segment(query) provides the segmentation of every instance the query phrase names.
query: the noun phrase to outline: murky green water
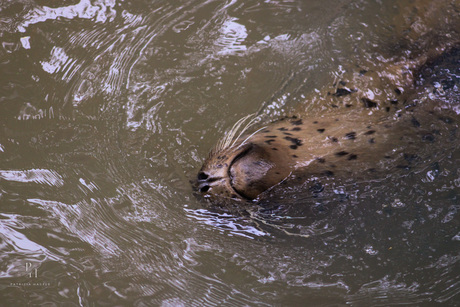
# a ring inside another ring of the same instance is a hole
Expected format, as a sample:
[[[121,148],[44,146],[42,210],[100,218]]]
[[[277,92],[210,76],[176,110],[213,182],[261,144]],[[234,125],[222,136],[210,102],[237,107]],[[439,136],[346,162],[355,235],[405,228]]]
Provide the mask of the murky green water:
[[[383,306],[400,304],[454,306],[460,303],[460,151],[458,145],[429,167],[403,176],[390,174],[379,181],[357,183],[352,187],[338,187],[332,196],[297,200],[302,205],[284,214],[279,210],[260,210],[256,216],[241,216],[210,210],[204,202],[195,198],[190,185],[212,145],[240,118],[255,111],[272,120],[298,107],[310,94],[340,73],[341,65],[372,61],[378,49],[382,56],[398,49],[392,17],[404,10],[411,1],[199,1],[2,1],[0,5],[0,254],[0,306],[81,306],[322,305]],[[320,102],[307,104],[309,112],[323,112]]]

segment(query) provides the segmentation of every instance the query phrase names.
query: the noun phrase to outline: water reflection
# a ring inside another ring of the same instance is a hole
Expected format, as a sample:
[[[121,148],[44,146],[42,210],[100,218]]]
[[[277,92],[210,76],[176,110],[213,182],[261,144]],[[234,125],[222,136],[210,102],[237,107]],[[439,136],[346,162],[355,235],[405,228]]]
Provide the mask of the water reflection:
[[[414,7],[407,1],[286,1],[138,1],[5,2],[0,11],[0,209],[0,296],[5,305],[39,305],[49,302],[65,305],[294,305],[298,304],[329,305],[455,304],[460,294],[459,277],[458,191],[460,183],[458,146],[439,154],[439,163],[407,176],[392,174],[380,181],[336,184],[329,194],[325,192],[310,196],[293,191],[274,195],[269,202],[248,208],[243,215],[216,211],[194,197],[189,182],[210,149],[229,126],[247,114],[258,112],[266,122],[296,109],[323,86],[332,82],[350,63],[363,65],[388,59],[403,48],[393,41],[405,23],[393,24],[394,16]],[[428,75],[440,84],[436,96],[451,102],[458,94],[457,73],[450,71],[451,79],[439,80],[445,73],[434,69]],[[327,111],[319,96],[303,106],[310,115]],[[37,269],[37,280],[51,285],[31,287],[17,284],[30,282],[31,268]]]
[[[63,180],[61,176],[56,172],[52,170],[40,169],[34,169],[30,170],[19,171],[9,170],[0,170],[0,178],[6,180],[10,181],[23,182],[25,183],[29,182],[42,183],[58,187],[63,185]]]
[[[253,239],[258,236],[265,236],[270,235],[269,233],[261,230],[254,226],[248,225],[244,225],[244,220],[233,215],[228,213],[218,213],[204,209],[199,209],[195,210],[185,209],[188,213],[188,217],[192,218],[204,224],[214,226],[215,229],[220,232],[226,233],[230,236],[236,235],[246,237],[250,239]],[[253,220],[249,221],[253,223]]]
[[[116,11],[113,9],[115,5],[115,1],[96,1],[92,3],[88,0],[81,0],[80,2],[74,5],[53,8],[45,5],[32,10],[25,15],[22,23],[18,27],[19,32],[25,32],[28,27],[35,24],[51,20],[56,20],[60,18],[75,19],[73,18],[89,19],[98,22],[105,22],[111,19],[116,15]]]

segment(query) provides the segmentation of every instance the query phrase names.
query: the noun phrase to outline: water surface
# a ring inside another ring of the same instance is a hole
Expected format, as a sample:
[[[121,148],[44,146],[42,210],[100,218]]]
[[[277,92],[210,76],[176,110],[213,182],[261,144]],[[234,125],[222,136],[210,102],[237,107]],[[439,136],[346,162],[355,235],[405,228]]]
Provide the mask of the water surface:
[[[457,145],[436,164],[405,176],[392,175],[375,182],[358,182],[354,187],[339,187],[328,197],[299,199],[304,206],[286,212],[255,207],[247,216],[213,210],[193,195],[191,184],[209,150],[235,121],[250,113],[261,114],[269,122],[303,105],[311,115],[325,111],[321,101],[304,101],[319,88],[339,76],[343,67],[351,63],[364,64],[402,49],[394,42],[397,29],[392,18],[408,5],[403,1],[217,1],[98,1],[25,1],[3,1],[0,10],[0,227],[0,299],[8,305],[63,305],[68,306],[113,305],[140,306],[251,305],[328,305],[379,306],[403,304],[453,306],[460,300],[459,231],[460,152]]]

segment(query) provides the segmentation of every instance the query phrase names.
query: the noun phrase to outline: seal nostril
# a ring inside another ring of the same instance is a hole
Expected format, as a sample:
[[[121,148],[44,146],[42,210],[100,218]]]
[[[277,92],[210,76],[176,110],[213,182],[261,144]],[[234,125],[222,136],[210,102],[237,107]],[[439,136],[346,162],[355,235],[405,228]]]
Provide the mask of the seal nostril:
[[[200,192],[204,193],[208,191],[210,187],[207,185],[205,186],[204,186],[200,188]]]
[[[198,180],[206,180],[208,177],[208,175],[202,172],[201,171],[198,175]]]

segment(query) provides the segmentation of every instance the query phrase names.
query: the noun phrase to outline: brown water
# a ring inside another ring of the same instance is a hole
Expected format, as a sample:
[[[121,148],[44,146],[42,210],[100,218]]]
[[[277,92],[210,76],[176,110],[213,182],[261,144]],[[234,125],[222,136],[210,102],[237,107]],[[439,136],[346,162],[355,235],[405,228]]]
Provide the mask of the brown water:
[[[209,210],[207,204],[193,197],[191,183],[209,150],[230,126],[243,116],[256,111],[272,120],[293,109],[313,92],[340,73],[343,65],[371,59],[380,48],[383,55],[396,48],[392,19],[407,3],[399,1],[189,1],[132,1],[96,0],[66,1],[2,1],[0,5],[0,237],[0,306],[79,306],[310,305],[315,306],[460,305],[460,151],[458,145],[426,169],[403,176],[391,175],[377,182],[356,183],[353,187],[337,187],[333,195],[298,199],[300,206],[286,214],[266,208],[249,217]],[[449,87],[450,98],[458,101],[458,84]],[[321,104],[310,103],[310,112],[322,112]],[[458,80],[459,70],[448,72]]]

